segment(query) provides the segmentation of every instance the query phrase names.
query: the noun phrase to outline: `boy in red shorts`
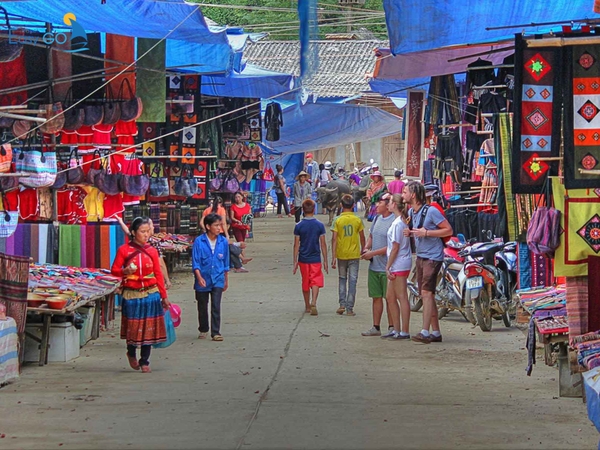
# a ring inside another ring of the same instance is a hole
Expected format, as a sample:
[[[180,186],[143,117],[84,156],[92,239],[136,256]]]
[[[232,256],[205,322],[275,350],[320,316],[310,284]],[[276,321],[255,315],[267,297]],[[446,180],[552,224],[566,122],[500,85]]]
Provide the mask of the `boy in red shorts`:
[[[305,303],[305,311],[315,316],[319,315],[316,306],[319,290],[324,284],[324,277],[321,269],[322,263],[327,274],[328,272],[327,259],[327,247],[325,237],[326,231],[324,225],[314,217],[315,203],[312,199],[307,199],[302,204],[302,208],[304,215],[303,220],[296,224],[294,231],[295,238],[294,245],[294,265],[293,274],[295,275],[299,267],[302,278],[302,290]],[[311,290],[312,292],[312,302],[311,299]],[[323,256],[321,260],[321,252]]]

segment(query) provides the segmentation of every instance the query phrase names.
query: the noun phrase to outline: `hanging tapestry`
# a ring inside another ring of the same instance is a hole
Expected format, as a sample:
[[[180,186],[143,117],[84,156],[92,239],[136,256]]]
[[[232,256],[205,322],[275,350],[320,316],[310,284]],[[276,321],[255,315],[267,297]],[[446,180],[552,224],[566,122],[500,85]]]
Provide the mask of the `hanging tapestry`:
[[[600,45],[569,46],[566,51],[568,64],[565,103],[565,138],[564,165],[565,185],[568,189],[579,188],[600,188],[600,57]],[[597,172],[592,174],[580,173],[587,170]]]
[[[407,136],[405,145],[406,151],[406,176],[420,178],[421,174],[421,161],[423,138],[423,123],[422,125],[423,115],[424,91],[408,91],[408,98],[407,107],[408,125]]]
[[[166,97],[166,87],[164,71],[165,69],[165,63],[166,41],[160,41],[153,39],[137,38],[137,50],[138,58],[144,55],[137,63],[137,95],[143,100],[143,110],[138,122],[164,122],[166,114],[166,104],[164,100]]]
[[[560,49],[552,48],[526,48],[526,42],[518,35],[516,41],[515,74],[515,108],[514,119],[515,129],[513,146],[512,173],[513,189],[515,193],[537,193],[541,191],[546,174],[554,169],[555,163],[535,160],[539,157],[558,156],[560,145],[560,88]]]
[[[581,189],[571,189],[567,191],[558,179],[553,179],[553,195],[556,209],[562,211],[561,220],[561,227],[564,231],[561,235],[560,245],[556,251],[555,260],[555,276],[586,276],[588,272],[588,256],[600,256],[600,189],[593,190]]]

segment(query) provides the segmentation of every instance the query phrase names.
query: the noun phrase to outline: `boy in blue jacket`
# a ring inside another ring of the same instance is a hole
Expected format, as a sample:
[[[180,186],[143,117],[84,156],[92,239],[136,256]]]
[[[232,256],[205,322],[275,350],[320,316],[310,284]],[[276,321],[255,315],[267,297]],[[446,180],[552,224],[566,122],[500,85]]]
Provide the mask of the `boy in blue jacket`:
[[[222,217],[211,212],[204,219],[206,233],[195,239],[192,251],[192,267],[195,278],[194,287],[198,310],[199,332],[199,339],[206,339],[209,329],[208,308],[209,294],[211,301],[211,316],[210,327],[212,341],[223,341],[220,331],[220,324],[221,302],[222,294],[228,289],[228,273],[230,265],[228,240],[222,235],[223,229]]]

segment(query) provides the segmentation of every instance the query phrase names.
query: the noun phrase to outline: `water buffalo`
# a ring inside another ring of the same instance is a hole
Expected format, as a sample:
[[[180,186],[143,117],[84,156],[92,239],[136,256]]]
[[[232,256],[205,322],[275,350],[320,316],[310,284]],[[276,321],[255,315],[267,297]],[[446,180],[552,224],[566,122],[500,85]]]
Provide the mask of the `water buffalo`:
[[[317,188],[317,202],[329,210],[329,221],[328,225],[331,226],[333,219],[337,213],[340,206],[341,197],[346,194],[350,194],[351,192],[350,186],[348,182],[343,180],[336,180],[328,183],[326,187],[321,187]]]
[[[362,177],[360,184],[352,187],[352,194],[354,198],[355,203],[362,201],[365,206],[365,216],[367,218],[370,205],[369,199],[367,199],[366,194],[368,188],[371,181],[369,175]]]

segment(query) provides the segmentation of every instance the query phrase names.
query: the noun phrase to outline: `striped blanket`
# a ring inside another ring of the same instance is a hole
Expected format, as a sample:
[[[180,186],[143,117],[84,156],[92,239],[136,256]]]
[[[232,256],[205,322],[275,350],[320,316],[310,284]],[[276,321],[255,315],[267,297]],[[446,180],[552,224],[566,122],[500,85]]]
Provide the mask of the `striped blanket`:
[[[56,228],[51,224],[20,223],[13,235],[7,238],[0,238],[0,252],[4,252],[8,254],[31,257],[35,262],[44,263],[56,263],[55,250],[58,246]]]
[[[29,257],[17,256],[0,253],[0,301],[6,305],[6,310],[7,316],[12,318],[15,322],[16,330],[19,336],[21,351],[24,347],[24,334],[26,321],[27,299],[27,292],[29,281]]]
[[[16,321],[9,316],[5,321],[0,320],[0,385],[19,377],[18,341],[17,326]]]
[[[86,225],[59,225],[59,232],[60,243],[59,250],[59,265],[79,267],[98,268],[110,269],[118,248],[125,243],[125,235],[118,224],[88,224]]]

